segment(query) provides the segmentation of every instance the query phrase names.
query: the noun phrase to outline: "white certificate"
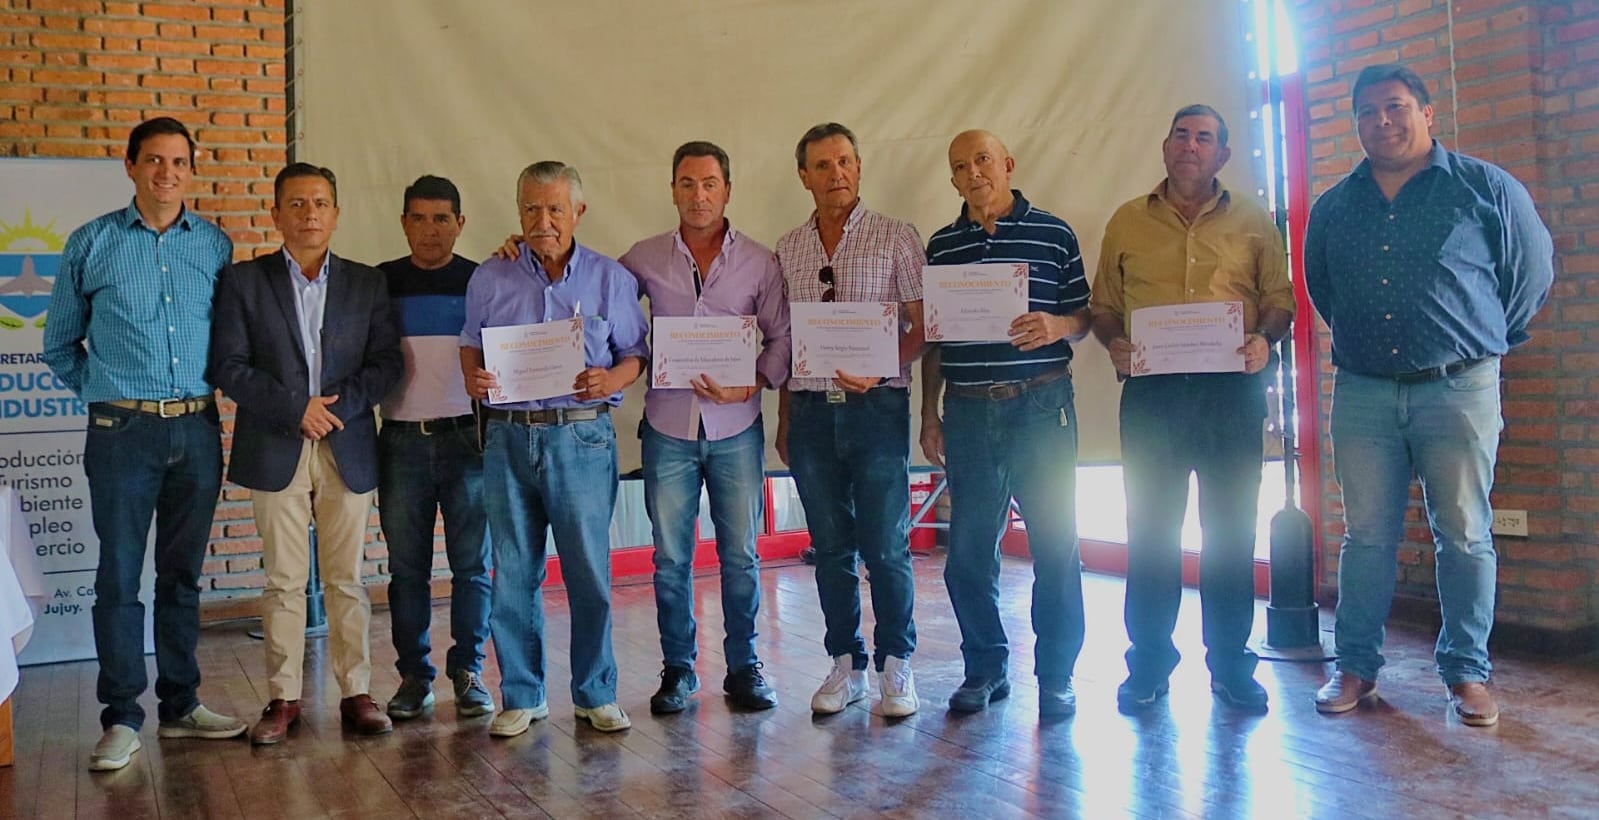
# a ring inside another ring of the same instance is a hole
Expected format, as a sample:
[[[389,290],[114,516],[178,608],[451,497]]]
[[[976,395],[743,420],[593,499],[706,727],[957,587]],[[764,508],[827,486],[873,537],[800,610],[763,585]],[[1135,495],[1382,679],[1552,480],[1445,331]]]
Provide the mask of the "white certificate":
[[[582,317],[574,317],[537,324],[483,328],[482,335],[485,369],[494,375],[499,386],[489,391],[488,400],[490,404],[512,403],[570,395],[575,392],[573,386],[579,373],[585,369]]]
[[[690,389],[692,380],[703,374],[723,387],[755,386],[756,348],[756,316],[670,317],[654,317],[653,352],[650,384],[653,388],[672,389]]]
[[[1028,311],[1028,263],[990,263],[969,265],[930,265],[923,268],[925,336],[928,341],[963,341],[1008,342],[1011,322]]]
[[[853,376],[898,377],[901,371],[898,355],[898,342],[900,334],[900,306],[896,303],[795,302],[791,304],[792,336],[792,376],[804,378],[833,378],[838,370]]]
[[[1239,372],[1244,370],[1244,356],[1238,351],[1244,342],[1242,302],[1199,303],[1142,308],[1131,314],[1131,341],[1134,347],[1131,359],[1131,376],[1161,374]]]

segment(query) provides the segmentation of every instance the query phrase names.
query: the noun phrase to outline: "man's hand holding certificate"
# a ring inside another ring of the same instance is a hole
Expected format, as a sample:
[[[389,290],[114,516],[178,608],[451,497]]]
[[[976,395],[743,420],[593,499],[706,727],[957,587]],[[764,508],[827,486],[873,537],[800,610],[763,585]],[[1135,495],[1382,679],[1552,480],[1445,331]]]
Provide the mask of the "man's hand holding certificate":
[[[893,378],[900,374],[898,346],[900,335],[900,307],[897,303],[796,302],[791,305],[793,350],[791,375],[803,378],[833,378],[841,373],[859,377]]]
[[[1242,346],[1245,340],[1242,302],[1232,301],[1173,305],[1142,308],[1132,312],[1130,326],[1133,349],[1129,374],[1133,377],[1160,374],[1240,372],[1246,370]]]
[[[1025,263],[990,263],[966,265],[931,265],[923,267],[923,284],[926,340],[932,342],[957,341],[1008,342],[1013,321],[1028,311],[1029,266]]]
[[[497,327],[486,327],[482,330],[484,369],[493,375],[498,384],[488,391],[488,402],[495,405],[572,395],[575,391],[574,381],[585,369],[582,317],[575,317],[537,324]]]
[[[720,387],[756,387],[757,324],[755,316],[676,317],[658,316],[654,319],[653,356],[650,385],[654,389],[695,389],[695,381]]]

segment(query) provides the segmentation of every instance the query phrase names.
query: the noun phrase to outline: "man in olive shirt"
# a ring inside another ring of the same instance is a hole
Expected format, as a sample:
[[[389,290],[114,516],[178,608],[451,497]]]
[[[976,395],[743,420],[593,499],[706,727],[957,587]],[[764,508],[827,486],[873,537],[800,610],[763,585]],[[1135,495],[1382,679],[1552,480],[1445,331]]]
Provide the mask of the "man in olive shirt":
[[[1244,372],[1140,375],[1125,381],[1120,408],[1122,452],[1128,514],[1128,566],[1125,619],[1131,645],[1126,655],[1130,675],[1117,691],[1118,707],[1127,714],[1148,709],[1164,694],[1180,656],[1171,639],[1181,599],[1182,573],[1181,530],[1187,504],[1189,473],[1198,473],[1202,538],[1200,586],[1204,638],[1214,694],[1226,705],[1249,711],[1265,711],[1268,694],[1252,677],[1258,659],[1246,646],[1254,618],[1253,560],[1266,409],[1264,376],[1273,344],[1286,335],[1295,307],[1280,236],[1267,212],[1247,197],[1235,198],[1215,177],[1230,156],[1225,120],[1210,106],[1192,105],[1179,110],[1162,145],[1167,176],[1153,191],[1121,206],[1107,225],[1091,302],[1094,334],[1108,349],[1119,375],[1130,376],[1133,347],[1127,332],[1131,313],[1140,308],[1202,302],[1241,302],[1246,332],[1241,341]]]

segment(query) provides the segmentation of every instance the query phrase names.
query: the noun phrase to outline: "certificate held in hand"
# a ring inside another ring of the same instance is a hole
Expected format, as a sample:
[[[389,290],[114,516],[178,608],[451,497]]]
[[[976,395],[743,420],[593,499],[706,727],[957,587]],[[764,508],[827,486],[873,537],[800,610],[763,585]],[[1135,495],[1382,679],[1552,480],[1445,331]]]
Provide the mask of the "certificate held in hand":
[[[482,328],[484,368],[495,376],[499,386],[489,391],[488,404],[498,404],[521,402],[570,395],[575,392],[573,386],[579,373],[585,369],[582,316],[535,324]]]
[[[923,284],[926,340],[932,342],[957,341],[1010,342],[1009,328],[1014,320],[1028,311],[1029,266],[1025,263],[988,263],[967,265],[931,265],[923,267]]]
[[[1242,302],[1231,301],[1160,306],[1137,309],[1132,312],[1130,334],[1134,350],[1131,356],[1130,376],[1165,374],[1243,372],[1244,356],[1239,352],[1244,342]]]
[[[659,389],[692,389],[691,381],[703,374],[722,387],[751,387],[756,385],[756,316],[716,316],[712,317],[655,317],[650,386]]]
[[[839,372],[857,376],[893,378],[900,375],[898,352],[900,307],[897,303],[796,302],[791,304],[792,334],[792,376],[800,378],[832,378]]]

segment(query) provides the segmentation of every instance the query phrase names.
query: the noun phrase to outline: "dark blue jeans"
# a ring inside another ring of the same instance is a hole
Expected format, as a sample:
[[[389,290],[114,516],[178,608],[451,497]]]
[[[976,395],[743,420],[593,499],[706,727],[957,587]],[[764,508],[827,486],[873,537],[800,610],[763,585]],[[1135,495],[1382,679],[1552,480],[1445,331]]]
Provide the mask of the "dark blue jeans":
[[[861,611],[857,556],[870,572],[871,597],[876,619],[872,660],[880,671],[887,656],[907,658],[915,651],[914,584],[909,551],[909,397],[906,389],[876,388],[863,395],[849,394],[847,402],[830,404],[823,392],[805,391],[792,393],[788,437],[791,467],[816,553],[816,577],[825,626],[824,644],[829,656],[852,655],[855,669],[866,669],[868,657],[860,629]]]
[[[476,447],[476,426],[469,415],[461,426],[424,434],[418,424],[385,422],[379,435],[379,514],[389,553],[392,639],[397,653],[396,667],[403,677],[431,680],[438,674],[430,658],[431,586],[436,515],[442,510],[451,583],[450,627],[453,644],[446,654],[446,674],[462,671],[481,672],[488,631],[491,562],[483,495],[483,459]]]
[[[723,647],[728,669],[734,671],[756,664],[755,639],[760,593],[759,562],[756,550],[757,529],[764,503],[764,427],[758,418],[748,429],[728,439],[687,441],[663,434],[645,424],[642,455],[646,507],[652,523],[654,543],[654,587],[664,664],[692,668],[697,657],[695,607],[692,570],[696,543],[695,529],[702,485],[708,494],[721,576],[721,602],[725,632]]]
[[[1258,659],[1247,647],[1254,616],[1254,563],[1257,512],[1263,455],[1263,423],[1266,412],[1263,376],[1235,373],[1143,376],[1128,380],[1123,388],[1120,411],[1121,441],[1128,515],[1128,568],[1124,617],[1131,646],[1125,655],[1131,676],[1144,683],[1164,682],[1180,660],[1172,639],[1182,595],[1181,529],[1187,506],[1190,473],[1197,474],[1202,542],[1199,572],[1203,638],[1212,677],[1228,682],[1252,676]]]
[[[1035,635],[1035,674],[1042,679],[1071,678],[1084,641],[1084,609],[1075,507],[1075,476],[1078,444],[1073,386],[1067,377],[1006,400],[944,395],[945,453],[951,503],[950,542],[944,577],[962,635],[961,647],[966,676],[994,678],[1008,675],[1008,642],[999,611],[1000,540],[1008,527],[1010,499],[1015,497],[1025,522],[1034,571],[1031,612]]]
[[[199,633],[199,582],[222,478],[220,427],[216,409],[169,419],[99,403],[91,404],[84,456],[96,533],[100,542],[92,620],[100,670],[97,683],[103,729],[119,724],[139,729],[146,714],[137,701],[148,685],[144,653],[145,608],[139,597],[148,537],[154,520],[154,632],[157,672],[158,718],[165,721],[183,718],[199,704],[197,692],[201,677],[195,654]]]

